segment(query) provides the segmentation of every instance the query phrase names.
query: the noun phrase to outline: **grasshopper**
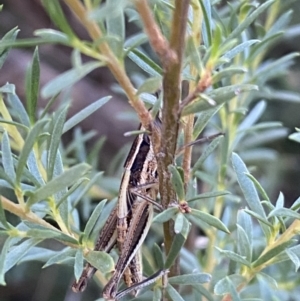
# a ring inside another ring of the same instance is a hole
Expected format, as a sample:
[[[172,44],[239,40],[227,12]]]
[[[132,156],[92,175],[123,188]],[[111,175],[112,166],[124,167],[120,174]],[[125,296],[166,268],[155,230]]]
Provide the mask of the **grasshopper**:
[[[109,252],[116,244],[119,250],[119,258],[116,264],[114,274],[103,289],[103,297],[108,300],[115,300],[126,294],[126,289],[118,295],[118,283],[123,275],[125,284],[129,287],[128,291],[135,295],[139,292],[139,287],[142,287],[162,276],[164,272],[160,271],[148,279],[143,281],[140,248],[149,230],[153,214],[153,204],[148,200],[155,200],[157,193],[157,164],[152,144],[148,133],[144,132],[136,137],[124,165],[124,171],[120,187],[117,206],[111,213],[99,235],[94,250]],[[89,263],[87,263],[81,276],[78,281],[73,283],[72,288],[75,292],[84,291],[88,281],[97,270]],[[157,118],[152,126],[160,128],[160,122]],[[145,130],[141,125],[140,130]]]

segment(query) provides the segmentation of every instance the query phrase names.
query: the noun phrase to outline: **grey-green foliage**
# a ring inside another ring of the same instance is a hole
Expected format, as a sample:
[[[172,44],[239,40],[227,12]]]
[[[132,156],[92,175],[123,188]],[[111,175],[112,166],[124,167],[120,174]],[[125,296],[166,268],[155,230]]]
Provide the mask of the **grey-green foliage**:
[[[55,112],[50,114],[45,111],[38,117],[37,102],[39,91],[39,70],[38,49],[34,51],[33,61],[26,76],[27,110],[18,97],[12,84],[7,84],[1,88],[1,136],[1,188],[6,187],[16,195],[17,204],[13,204],[8,195],[2,195],[2,200],[0,208],[0,220],[1,234],[8,237],[1,250],[0,261],[0,273],[1,285],[5,284],[5,273],[18,263],[30,260],[28,254],[50,265],[50,261],[55,252],[35,246],[46,239],[54,239],[79,250],[75,253],[62,253],[59,260],[62,261],[68,258],[73,258],[75,274],[78,278],[83,266],[83,254],[78,241],[75,237],[72,229],[79,226],[76,217],[78,213],[74,205],[80,192],[87,186],[89,188],[99,180],[99,174],[95,173],[87,163],[77,163],[73,160],[72,165],[67,167],[63,161],[62,134],[73,128],[108,101],[110,97],[105,97],[88,106],[66,121],[68,106],[59,109]],[[107,254],[103,254],[103,258],[99,261],[90,254],[87,260],[110,271],[113,267],[113,261]],[[19,218],[12,223],[6,217],[7,206],[15,206],[13,212]],[[96,222],[97,215],[87,226],[85,232],[88,239]],[[58,223],[57,229],[43,219],[46,215]],[[85,143],[85,139],[78,139],[77,145]],[[104,206],[102,201],[98,207],[97,212]],[[80,79],[74,75],[73,83]],[[33,255],[38,250],[39,256]],[[51,263],[58,263],[55,259]],[[91,185],[86,184],[91,181]]]
[[[188,36],[185,50],[182,78],[195,84],[205,72],[211,72],[212,86],[200,93],[194,101],[183,108],[182,117],[195,113],[195,122],[192,134],[194,140],[207,128],[210,132],[218,130],[226,134],[209,143],[200,153],[196,145],[189,183],[183,183],[182,162],[181,153],[169,170],[180,203],[157,213],[154,219],[153,234],[143,248],[145,272],[148,276],[159,268],[170,269],[177,256],[181,256],[181,276],[170,277],[165,290],[170,300],[221,300],[229,294],[232,300],[271,300],[280,294],[282,300],[293,300],[299,281],[296,273],[300,265],[300,249],[295,243],[294,236],[299,230],[299,200],[290,208],[285,208],[282,193],[274,203],[259,182],[248,170],[247,164],[274,160],[276,153],[262,144],[287,136],[279,122],[258,122],[267,108],[266,98],[283,98],[287,101],[300,102],[299,94],[290,91],[270,89],[268,82],[275,77],[282,76],[298,54],[292,53],[278,59],[262,60],[269,48],[281,38],[290,18],[290,10],[277,16],[276,1],[231,1],[221,9],[216,5],[218,1],[197,1],[203,12],[202,32],[203,44],[197,45],[192,37]],[[15,193],[21,212],[18,224],[6,218],[7,202],[0,203],[0,234],[8,237],[3,245],[0,257],[0,283],[5,284],[4,274],[16,264],[34,259],[45,262],[45,266],[72,263],[76,280],[82,272],[84,259],[106,273],[114,269],[112,257],[105,253],[85,250],[93,248],[92,240],[115,203],[104,201],[94,207],[89,193],[94,187],[99,188],[101,197],[111,199],[116,195],[119,179],[104,176],[95,169],[104,140],[100,140],[90,155],[86,153],[85,144],[95,133],[81,133],[78,124],[108,101],[108,97],[98,100],[68,120],[66,104],[50,114],[49,109],[60,92],[68,88],[93,70],[107,64],[103,54],[96,51],[101,43],[107,43],[121,65],[126,57],[139,69],[150,77],[146,81],[141,74],[138,79],[142,83],[137,92],[145,102],[159,108],[161,102],[151,94],[160,87],[163,77],[162,67],[147,52],[145,34],[140,32],[130,37],[125,36],[125,19],[139,27],[141,23],[137,12],[130,1],[107,1],[89,13],[89,19],[97,21],[105,36],[93,42],[81,41],[68,23],[58,0],[43,0],[42,3],[58,30],[41,29],[36,32],[37,39],[15,40],[16,30],[10,32],[1,40],[0,66],[4,61],[9,47],[56,43],[74,47],[72,68],[51,81],[42,88],[42,95],[50,100],[40,115],[37,111],[37,97],[39,90],[39,57],[36,49],[27,74],[26,91],[26,110],[16,94],[12,83],[1,87],[0,91],[6,98],[4,105],[12,117],[11,121],[0,109],[2,127],[0,185]],[[155,1],[153,15],[162,32],[168,37],[173,6],[172,1]],[[175,233],[169,254],[165,256],[162,248],[156,243],[162,239],[161,224],[173,219]],[[67,246],[56,252],[37,246],[45,238],[58,240]],[[192,226],[203,231],[204,235],[193,234],[195,244],[187,250],[184,246]],[[64,147],[61,142],[61,135],[75,126],[73,142]],[[157,284],[153,296],[145,295],[144,300],[159,300],[161,292]],[[124,154],[121,150],[108,170],[115,170]],[[92,56],[93,61],[81,64],[80,53]],[[42,220],[46,215],[58,223],[57,229]],[[79,214],[88,220],[84,229],[79,222]],[[275,16],[266,31],[264,20]],[[197,186],[201,181],[208,191],[202,193]],[[299,132],[289,137],[299,142]],[[181,132],[178,141],[180,147],[183,143]],[[79,161],[91,162],[92,167]],[[188,284],[190,289],[183,289]]]

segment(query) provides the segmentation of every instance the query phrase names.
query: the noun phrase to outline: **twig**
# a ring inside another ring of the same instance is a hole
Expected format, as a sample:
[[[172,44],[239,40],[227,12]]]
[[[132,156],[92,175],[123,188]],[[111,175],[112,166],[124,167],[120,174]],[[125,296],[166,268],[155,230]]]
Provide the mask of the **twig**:
[[[188,95],[181,103],[179,107],[178,114],[181,115],[182,111],[186,105],[187,106],[190,103],[195,99],[197,98],[200,93],[202,93],[211,85],[212,81],[211,72],[210,70],[206,70],[199,81],[195,89],[190,93]]]
[[[15,215],[19,217],[23,220],[26,220],[35,224],[37,224],[49,229],[54,230],[58,232],[59,230],[41,218],[31,211],[27,212],[23,209],[21,205],[14,203],[8,199],[2,196],[1,195],[0,201],[2,204],[3,209],[4,209]],[[78,248],[78,245],[77,245],[70,243],[64,241],[63,243],[74,248]]]
[[[56,228],[39,217],[32,212],[31,211],[27,212],[18,204],[14,203],[3,196],[1,196],[0,200],[2,203],[2,208],[6,210],[21,218],[22,220],[26,220],[53,230],[57,230]]]
[[[162,204],[166,209],[170,203],[176,201],[176,194],[173,188],[168,170],[168,166],[174,162],[179,124],[179,115],[177,114],[181,95],[181,78],[182,58],[185,45],[185,40],[187,21],[187,16],[190,0],[176,0],[171,29],[170,47],[177,54],[177,60],[172,62],[165,68],[165,72],[163,80],[163,88],[164,94],[162,116],[162,142],[160,151],[157,155],[159,170],[159,185]],[[163,224],[164,228],[164,242],[167,254],[169,253],[174,236],[175,236],[173,222],[170,221]],[[179,273],[179,259],[177,259],[170,271],[170,277]]]
[[[177,61],[177,56],[175,52],[171,49],[168,41],[163,35],[160,30],[153,16],[152,12],[149,7],[147,0],[135,0],[135,4],[141,18],[143,22],[144,29],[149,39],[150,44],[152,48],[158,55],[162,64],[166,68],[173,61]]]
[[[182,154],[185,148],[192,146],[198,143],[202,143],[211,141],[216,138],[220,136],[224,136],[226,134],[221,132],[222,133],[219,133],[209,136],[197,139],[197,140],[190,142],[189,143],[184,145],[178,149],[177,148],[176,155],[177,156],[178,156]]]

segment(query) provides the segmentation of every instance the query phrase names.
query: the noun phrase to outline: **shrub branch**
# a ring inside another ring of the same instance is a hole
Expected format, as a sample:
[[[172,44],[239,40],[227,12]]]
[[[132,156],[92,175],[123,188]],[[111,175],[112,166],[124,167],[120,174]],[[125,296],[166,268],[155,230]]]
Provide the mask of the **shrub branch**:
[[[128,98],[130,103],[137,113],[143,126],[148,129],[152,122],[152,118],[150,114],[142,101],[137,97],[135,89],[125,71],[123,64],[119,61],[110,48],[108,44],[104,41],[104,42],[99,44],[98,47],[100,53],[106,57],[107,66],[114,76],[120,85],[124,90]],[[104,36],[102,32],[97,23],[92,20],[88,19],[88,12],[82,3],[78,0],[65,0],[65,4],[66,3],[82,25],[83,25],[94,42],[100,39]]]

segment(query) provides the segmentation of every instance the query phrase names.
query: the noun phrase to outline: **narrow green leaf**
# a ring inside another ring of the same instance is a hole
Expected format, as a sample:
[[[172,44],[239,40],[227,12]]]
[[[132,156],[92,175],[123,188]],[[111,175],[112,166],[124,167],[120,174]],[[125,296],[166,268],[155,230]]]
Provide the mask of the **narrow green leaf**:
[[[6,256],[5,261],[5,270],[6,272],[16,265],[21,259],[23,257],[28,253],[30,249],[36,245],[41,242],[41,239],[37,239],[31,238],[32,239],[28,239],[18,245],[11,247],[10,251],[9,252]]]
[[[1,166],[0,167],[0,179],[1,179],[7,183],[0,183],[5,187],[14,188],[15,186],[14,182],[12,181],[11,177],[8,176],[5,172]]]
[[[290,260],[290,258],[284,250],[272,259],[272,264],[278,263],[281,262]],[[297,245],[287,249],[291,251],[294,253],[299,257],[300,257],[300,245]]]
[[[64,133],[68,131],[72,128],[79,124],[79,123],[85,119],[101,107],[108,102],[109,99],[111,99],[111,96],[106,96],[94,102],[79,112],[74,115],[68,120],[65,122],[62,133]]]
[[[237,223],[237,244],[238,250],[241,256],[245,257],[248,262],[251,262],[252,260],[252,247],[249,241],[248,236],[244,229],[239,225]]]
[[[7,95],[7,99],[8,101],[11,105],[15,112],[22,124],[29,128],[30,126],[30,121],[26,111],[23,105],[23,104],[17,95],[13,93],[8,93]]]
[[[254,263],[253,261],[252,267],[255,268],[262,265],[266,266],[268,261],[269,261],[277,255],[278,255],[283,251],[287,249],[290,245],[294,243],[294,241],[292,240],[290,240],[275,247],[270,250],[264,254],[259,257]]]
[[[278,32],[279,31],[285,29],[290,25],[293,15],[293,11],[294,10],[290,9],[285,12],[283,12],[279,15],[278,16],[274,22],[271,27],[266,34],[268,36]]]
[[[243,67],[230,67],[223,69],[218,71],[218,72],[214,74],[212,78],[212,82],[213,84],[217,83],[223,79],[229,77],[229,78],[236,75],[243,74],[247,72],[247,69]]]
[[[70,258],[74,258],[75,254],[76,254],[77,250],[69,247],[67,247],[62,250],[62,251],[57,252],[57,254],[53,256],[47,261],[43,267],[44,268],[45,268],[51,265],[56,264],[60,264],[64,262],[65,261],[69,260]]]
[[[213,198],[230,194],[230,192],[225,190],[223,191],[216,191],[208,192],[197,195],[196,195],[192,198],[187,200],[187,202],[191,202],[197,200],[205,199],[209,198]]]
[[[99,162],[100,158],[99,154],[101,153],[103,147],[106,140],[106,137],[102,136],[93,146],[93,149],[91,150],[90,151],[87,158],[87,163],[91,165],[92,166],[99,166]]]
[[[6,219],[4,210],[2,206],[2,200],[0,195],[0,222],[2,227],[3,225],[4,229],[10,229],[12,228],[9,223],[8,223]]]
[[[225,53],[222,58],[224,58],[228,60],[232,60],[235,56],[244,51],[244,50],[252,45],[257,43],[261,41],[258,40],[248,40],[236,46],[232,49]]]
[[[89,18],[98,22],[101,23],[106,20],[108,14],[111,14],[113,18],[114,17],[118,17],[122,12],[123,15],[125,9],[128,5],[127,1],[121,2],[121,3],[116,0],[112,0],[114,1],[109,1],[104,3],[99,7],[95,6],[96,8],[92,10],[89,14]]]
[[[160,288],[158,287],[154,287],[153,290],[153,296],[152,301],[161,301],[162,299],[162,292]]]
[[[252,77],[251,81],[259,82],[261,80],[263,83],[267,80],[272,78],[278,74],[282,74],[292,63],[293,59],[297,58],[299,55],[299,53],[291,53],[289,54],[284,56],[279,59],[275,60],[272,62],[264,65],[263,67],[256,71],[256,74]]]
[[[40,115],[40,119],[44,118],[47,114],[50,108],[58,98],[59,94],[57,94],[53,96],[47,103],[45,107]]]
[[[295,272],[297,272],[300,266],[300,261],[299,256],[292,251],[292,249],[286,249],[285,251],[288,256],[295,266]]]
[[[270,36],[265,36],[261,41],[261,42],[253,46],[251,49],[249,57],[247,58],[247,62],[252,62],[259,53],[263,53],[261,51],[265,50],[266,49],[270,49],[270,46],[274,44],[279,38],[281,38],[284,32],[283,31],[279,31]]]
[[[273,226],[267,219],[260,216],[260,215],[253,211],[248,209],[244,209],[244,212],[250,215],[259,221],[271,228],[273,228]]]
[[[55,255],[56,253],[55,251],[40,247],[32,247],[29,251],[18,263],[19,264],[26,262],[39,261],[44,263],[45,262]]]
[[[219,105],[205,111],[201,112],[197,115],[197,119],[194,125],[193,132],[193,139],[195,140],[204,129],[208,123],[211,118],[219,111],[222,106],[223,105]]]
[[[132,35],[127,38],[124,44],[125,49],[126,53],[130,51],[147,42],[148,40],[148,39],[147,35],[143,32],[139,32],[137,33]]]
[[[202,0],[204,1],[199,1],[203,13],[204,21],[202,32],[205,45],[208,47],[212,45],[212,23],[211,8],[211,4],[209,0]]]
[[[184,225],[183,225],[181,233],[174,236],[170,251],[167,256],[165,263],[165,269],[166,269],[170,268],[173,264],[186,240],[187,236],[189,232],[189,223],[186,218],[185,220],[184,218]]]
[[[223,34],[221,26],[218,25],[220,24],[216,24],[214,31],[213,37],[214,36],[213,42],[211,45],[211,58],[214,60],[219,56],[221,51],[220,52],[221,41],[222,43],[222,38]]]
[[[69,186],[70,186],[81,178],[81,177],[85,175],[86,173],[90,168],[90,166],[84,163],[82,163],[72,167],[59,176],[53,179],[44,186],[31,193],[31,194],[27,202],[27,207],[29,207],[35,203],[39,201],[43,200],[56,193],[64,189]]]
[[[163,269],[164,267],[164,259],[163,254],[159,246],[155,243],[153,246],[152,250],[155,261],[156,264],[159,269]]]
[[[49,145],[48,155],[47,162],[48,167],[47,170],[47,177],[48,181],[52,179],[57,155],[58,148],[61,141],[61,138],[64,125],[68,109],[67,105],[63,110],[56,115],[53,121],[54,125],[51,134]]]
[[[254,90],[258,90],[258,86],[250,84],[236,84],[215,89],[210,92],[206,94],[209,98],[214,100],[217,106],[218,105],[222,104],[241,94],[241,93],[248,92]],[[211,109],[212,106],[208,103],[202,100],[201,95],[200,95],[198,100],[195,101],[191,104],[190,104],[183,109],[182,116],[184,116]]]
[[[99,217],[101,212],[107,201],[108,200],[102,200],[96,207],[93,212],[88,221],[85,227],[84,232],[85,237],[88,238],[90,235]],[[102,176],[102,172],[101,174],[99,172],[99,176],[100,175]]]
[[[39,169],[38,164],[34,151],[32,150],[29,154],[27,161],[27,164],[29,172],[31,173],[38,182],[40,185],[44,185],[44,180],[41,174]]]
[[[300,197],[298,197],[291,207],[291,210],[297,211],[300,207]]]
[[[253,236],[253,227],[251,217],[243,210],[239,210],[238,212],[237,221],[237,225],[238,225],[243,228],[245,233],[246,233],[250,246],[252,246]]]
[[[139,50],[136,49],[128,53],[128,57],[138,66],[143,70],[152,76],[155,77],[161,76],[163,73],[163,71],[159,65],[158,65],[153,61],[146,55],[139,51]]]
[[[266,274],[267,273],[259,272],[257,275],[258,278],[261,279],[262,279],[273,288],[278,289],[278,285],[276,280],[272,277]]]
[[[13,156],[11,150],[10,143],[8,135],[6,131],[4,131],[3,134],[1,146],[2,150],[2,162],[4,169],[5,173],[10,177],[12,182],[14,182],[16,178],[16,176],[13,161]]]
[[[247,203],[250,209],[264,220],[266,220],[266,215],[262,206],[257,192],[253,183],[246,174],[250,174],[249,173],[246,167],[246,166],[239,156],[235,153],[233,153],[232,157],[232,161],[233,167],[237,176],[237,179],[241,189],[245,197]],[[261,223],[261,226],[263,230],[266,237],[270,237],[270,230],[265,224]]]
[[[5,267],[7,254],[8,254],[10,247],[11,240],[13,239],[12,237],[8,237],[4,243],[1,250],[0,259],[0,285],[6,285],[5,278],[4,278],[6,270]]]
[[[66,190],[61,198],[57,198],[57,203],[56,207],[60,209],[61,205],[65,203],[65,202],[68,203],[68,198],[82,185],[86,182],[90,181],[89,180],[88,178],[82,178],[78,181],[68,189]],[[69,210],[66,211],[69,212]],[[69,207],[68,205],[67,207]],[[62,215],[62,212],[61,213]]]
[[[204,273],[194,273],[190,274],[186,274],[178,276],[170,277],[168,282],[171,284],[189,285],[196,284],[200,284],[207,283],[211,281],[212,277],[210,274]]]
[[[149,276],[154,274],[156,270],[156,269],[153,263],[153,257],[151,252],[150,249],[147,248],[146,251],[143,250],[142,262],[143,270],[143,274]]]
[[[82,273],[83,269],[84,260],[83,259],[83,253],[81,249],[78,249],[75,256],[74,269],[74,273],[76,281],[78,281]]]
[[[90,251],[85,257],[89,263],[99,270],[104,274],[110,272],[114,270],[114,262],[111,256],[106,253],[107,252],[94,251]]]
[[[140,87],[138,89],[136,93],[138,95],[140,95],[142,93],[153,93],[155,92],[161,87],[162,79],[161,77],[151,77],[144,81]]]
[[[67,71],[61,74],[46,84],[42,89],[42,95],[44,98],[48,98],[56,95],[64,89],[71,86],[84,77],[89,73],[95,69],[100,67],[103,66],[103,63],[95,62],[89,62],[79,66],[78,66]]]
[[[22,175],[23,170],[26,165],[28,157],[32,149],[34,144],[37,142],[38,136],[42,130],[44,126],[48,121],[46,120],[39,120],[33,127],[30,131],[25,141],[25,143],[21,152],[19,156],[19,160],[16,169],[16,182],[19,183]]]
[[[280,192],[276,202],[276,208],[283,208],[284,206],[284,196],[282,192]]]
[[[261,91],[257,93],[257,96],[261,98],[263,98],[275,100],[280,100],[280,101],[284,99],[285,102],[298,103],[300,102],[300,94],[296,92],[285,90],[277,90],[279,89],[274,90],[270,88],[266,91]]]
[[[223,45],[227,43],[227,41],[229,41],[235,38],[238,38],[241,33],[247,28],[248,28],[251,23],[255,20],[256,20],[259,15],[265,11],[268,7],[274,3],[274,0],[270,0],[268,1],[267,1],[261,5],[254,11],[243,20],[228,36],[224,42],[223,40]]]
[[[37,239],[54,238],[59,241],[66,243],[70,243],[76,245],[78,244],[78,241],[74,238],[58,230],[51,229],[47,227],[25,221],[24,223],[27,227],[26,232],[28,237],[29,236]]]
[[[177,234],[181,233],[185,224],[186,224],[185,219],[186,219],[184,215],[180,212],[178,212],[176,216],[174,226],[174,230],[175,234]]]
[[[289,139],[294,141],[300,143],[300,133],[293,133],[288,136]]]
[[[239,263],[248,267],[252,266],[251,265],[249,261],[248,260],[247,261],[245,256],[242,256],[232,251],[227,250],[223,250],[217,247],[215,247],[216,249],[226,257],[235,262]]]
[[[193,286],[195,293],[199,292],[201,295],[198,300],[200,300],[200,298],[202,298],[203,295],[208,301],[215,301],[215,299],[208,289],[207,290],[204,286],[198,285],[193,285]]]
[[[34,35],[40,37],[43,42],[44,40],[47,44],[50,43],[50,44],[55,43],[62,44],[67,46],[70,45],[70,41],[67,35],[64,33],[63,32],[52,29],[42,28],[44,29],[38,29],[34,31]]]
[[[68,192],[68,188],[66,185],[66,187],[54,193],[53,197],[57,205],[58,210],[62,220],[64,223],[67,229],[69,229],[69,220],[70,204],[69,204],[67,196]],[[61,155],[59,151],[57,151],[54,166],[52,179],[62,175],[64,171],[64,167]],[[65,198],[66,202],[61,200]]]
[[[168,169],[171,174],[171,181],[175,191],[177,193],[179,200],[184,200],[185,198],[185,194],[183,180],[177,168],[173,165],[169,165],[168,168]]]
[[[15,91],[16,89],[14,84],[6,83],[6,84],[0,87],[0,92],[3,93],[11,94],[15,94]]]
[[[93,177],[88,183],[76,197],[74,201],[73,199],[73,204],[77,204],[89,191],[92,187],[93,186],[98,182],[101,177],[103,173],[101,172],[100,172],[93,176]],[[104,178],[101,179],[104,180]],[[104,185],[105,187],[105,184]],[[105,208],[104,209],[105,211]],[[102,212],[101,213],[102,215]]]
[[[189,36],[187,40],[186,49],[187,55],[189,56],[191,63],[195,69],[196,69],[198,74],[201,74],[201,72],[203,68],[201,61],[200,55],[198,51],[197,47],[195,44],[194,38],[191,36]]]
[[[300,220],[300,214],[290,209],[286,208],[276,208],[270,212],[268,216],[268,219],[273,216],[284,217],[289,217],[291,218]]]
[[[20,123],[14,121],[6,120],[0,118],[0,123],[8,124],[13,125],[20,128],[21,129],[25,130],[27,133],[29,130],[30,129],[26,126]]]
[[[57,231],[50,229],[45,228],[43,229],[29,229],[26,234],[27,234],[27,236],[32,238],[39,239],[46,239],[55,238],[59,236],[60,236],[61,233],[58,231]]]
[[[184,300],[178,292],[169,284],[168,284],[166,289],[167,293],[171,299],[171,300],[176,301],[184,301]]]
[[[235,85],[231,85],[215,89],[208,93],[207,94],[210,98],[214,100],[217,104],[220,104],[237,96],[245,92],[248,92],[259,89],[257,85],[247,84],[237,84]]]
[[[231,300],[234,301],[241,301],[241,300],[237,291],[230,279],[227,276],[227,280],[229,288],[229,293],[231,297]]]
[[[217,282],[214,288],[214,293],[217,295],[224,295],[230,293],[230,287],[229,283],[234,284],[235,287],[237,287],[245,282],[246,280],[243,276],[236,274],[232,274],[234,275],[227,276]]]
[[[196,209],[192,209],[190,214],[198,218],[199,218],[206,223],[220,230],[229,234],[230,232],[226,226],[217,218],[214,216]]]
[[[283,124],[280,122],[261,122],[263,123],[259,123],[250,127],[245,130],[243,130],[247,133],[251,133],[260,131],[269,129],[278,128],[282,128]]]
[[[36,114],[37,103],[39,95],[40,73],[39,56],[38,52],[38,48],[36,46],[36,48],[33,55],[32,63],[27,72],[26,79],[26,97],[27,111],[30,119],[32,123],[34,123],[36,118],[35,114]]]
[[[9,51],[11,47],[4,46],[5,43],[8,42],[14,42],[16,38],[19,31],[17,28],[18,27],[16,27],[12,29],[4,35],[0,42],[0,69],[1,69],[7,57]]]
[[[247,178],[248,176],[249,178],[254,184],[256,188],[261,195],[263,199],[268,201],[269,203],[270,201],[270,200],[266,192],[254,176],[248,173],[247,175],[246,173]]]
[[[116,36],[120,39],[118,43],[110,41],[110,47],[118,58],[122,57],[124,38],[125,40],[125,28],[124,9],[123,5],[121,5],[120,1],[116,0],[111,0],[113,1],[106,2],[105,5],[110,7],[110,11],[105,16],[107,35],[110,36]],[[102,11],[103,13],[103,9],[102,7]]]
[[[196,177],[192,178],[191,178],[187,185],[186,192],[186,199],[189,200],[196,196],[196,195],[198,191],[198,185]]]
[[[174,207],[170,207],[156,215],[153,220],[153,222],[159,223],[163,223],[166,222],[175,217],[175,215],[178,211],[178,208]]]
[[[58,0],[52,0],[50,1],[46,0],[42,0],[42,3],[46,10],[50,16],[50,18],[61,31],[68,35],[69,38],[75,38],[75,35],[69,24],[69,23],[65,17],[64,13],[60,5]]]
[[[195,163],[192,169],[192,173],[194,174],[202,165],[205,160],[206,160],[209,155],[213,153],[213,152],[219,144],[223,138],[223,136],[218,136],[220,137],[215,138],[205,149],[198,160]]]

